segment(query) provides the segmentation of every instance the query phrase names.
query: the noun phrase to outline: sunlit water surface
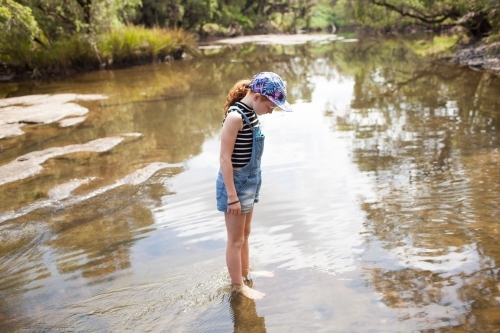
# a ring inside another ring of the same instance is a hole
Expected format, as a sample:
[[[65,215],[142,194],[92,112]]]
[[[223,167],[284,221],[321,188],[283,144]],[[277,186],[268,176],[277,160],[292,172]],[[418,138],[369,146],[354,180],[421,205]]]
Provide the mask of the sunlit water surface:
[[[20,135],[0,139],[0,331],[5,332],[44,331],[124,332],[415,332],[419,331],[500,332],[500,224],[500,77],[422,60],[412,53],[409,41],[367,40],[347,43],[340,41],[291,46],[238,45],[205,50],[206,56],[171,63],[92,73],[57,82],[0,85],[2,97],[48,94],[55,98],[61,94],[82,94],[72,102],[87,109],[62,122],[55,118],[47,124],[23,124]],[[221,108],[231,84],[264,69],[277,72],[286,80],[294,113],[275,112],[261,117],[262,129],[266,136],[261,202],[256,205],[250,243],[253,270],[273,271],[274,278],[255,277],[253,286],[267,296],[255,302],[229,293],[224,254],[226,236],[223,215],[216,211],[214,193],[222,115]],[[62,110],[66,104],[45,104],[44,109]],[[27,107],[21,100],[9,107]],[[83,98],[99,94],[104,98]]]

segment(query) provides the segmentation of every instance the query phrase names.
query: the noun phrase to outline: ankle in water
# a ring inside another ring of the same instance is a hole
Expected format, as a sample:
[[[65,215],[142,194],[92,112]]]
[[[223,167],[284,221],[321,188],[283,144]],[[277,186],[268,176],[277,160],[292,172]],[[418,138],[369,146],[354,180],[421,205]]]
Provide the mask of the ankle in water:
[[[241,289],[243,285],[244,284],[236,283],[232,283],[231,286],[231,290],[237,292],[239,292]]]

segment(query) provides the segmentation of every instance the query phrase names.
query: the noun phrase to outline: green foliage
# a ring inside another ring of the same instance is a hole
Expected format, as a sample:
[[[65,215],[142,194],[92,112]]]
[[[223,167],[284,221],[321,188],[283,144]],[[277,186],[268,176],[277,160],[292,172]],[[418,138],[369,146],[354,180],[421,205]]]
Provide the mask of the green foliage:
[[[352,4],[353,8],[352,8],[355,20],[361,23],[362,25],[381,30],[385,29],[389,29],[395,26],[404,26],[409,24],[413,21],[406,19],[406,20],[396,13],[385,8],[380,6],[371,5],[371,1],[363,1]]]
[[[218,24],[214,23],[206,23],[208,24],[204,24],[202,28],[202,32],[204,35],[213,36],[222,36],[226,34],[227,33],[227,29],[223,27]]]
[[[143,0],[140,14],[136,17],[135,24],[143,24],[148,27],[156,26],[165,27],[181,27],[187,30],[196,31],[203,34],[203,26],[207,24],[217,24],[221,29],[239,26],[247,33],[256,32],[266,32],[266,29],[274,29],[291,30],[311,27],[313,18],[312,11],[315,5],[322,3],[327,4],[326,0],[293,0],[289,1],[279,0],[266,1],[262,0],[253,1],[245,0],[236,0],[232,1],[222,0]],[[315,28],[325,24],[317,21],[313,24]],[[327,17],[323,15],[324,20],[328,21]],[[324,5],[322,11],[327,11]]]
[[[20,0],[19,2],[33,10],[33,15],[41,28],[51,41],[70,36],[76,33],[93,34],[98,34],[102,32],[107,31],[121,24],[128,21],[136,15],[136,9],[142,4],[141,0],[34,0]]]
[[[436,30],[458,26],[463,27],[469,35],[475,38],[480,38],[499,31],[499,19],[500,3],[495,0],[440,0],[436,1],[424,0],[360,0],[352,2],[354,13],[354,18],[364,26],[370,27],[378,29],[400,28],[410,25],[419,25]],[[346,2],[344,6],[349,6]]]
[[[84,35],[74,35],[70,38],[60,39],[52,43],[49,48],[28,42],[20,43],[16,39],[8,40],[7,47],[4,53],[0,54],[0,60],[19,70],[27,69],[41,75],[45,72],[49,73],[63,73],[70,69],[96,69],[104,65],[110,66],[138,62],[162,61],[168,56],[176,57],[185,50],[192,48],[195,42],[195,36],[179,29],[174,30],[158,29],[147,29],[143,27],[125,26],[100,35],[96,41]]]
[[[489,22],[492,24],[492,31],[489,37],[488,37],[486,42],[491,43],[500,41],[500,3],[495,0],[485,0],[485,4],[484,8],[487,13]]]
[[[138,61],[144,59],[155,60],[162,60],[167,56],[172,55],[177,51],[187,49],[194,46],[195,41],[194,36],[179,29],[173,30],[169,30],[157,28],[148,29],[140,26],[124,26],[102,35],[97,42],[97,47],[104,61],[111,63],[122,63]]]
[[[139,15],[136,17],[135,24],[143,24],[148,27],[158,26],[163,27],[182,28],[190,30],[199,30],[206,23],[212,23],[219,24],[221,17],[220,13],[224,8],[224,3],[217,0],[163,0],[143,0]],[[226,5],[226,7],[231,7],[231,5]]]
[[[0,56],[0,61],[3,61],[16,68],[40,71],[47,70],[54,72],[61,72],[67,69],[78,67],[91,67],[99,63],[96,55],[92,49],[90,44],[80,37],[75,36],[66,40],[60,40],[51,44],[50,48],[45,47],[27,42],[21,43],[12,40],[8,40],[6,52]]]
[[[496,0],[291,0],[233,0],[60,0],[0,0],[0,27],[3,33],[0,37],[0,60],[15,67],[44,68],[60,65],[64,67],[87,62],[92,66],[99,64],[162,59],[194,44],[194,32],[202,37],[211,36],[237,35],[243,33],[296,32],[302,30],[330,30],[333,25],[340,27],[358,25],[378,30],[387,31],[418,25],[433,29],[438,29],[460,25],[473,36],[488,36],[488,42],[500,41],[500,3]],[[419,52],[432,53],[444,47],[440,41],[435,41],[432,46],[423,45]]]
[[[311,9],[311,17],[309,25],[310,29],[323,29],[330,26],[334,23],[334,19],[335,15],[334,7],[329,4],[324,3],[320,3]]]
[[[0,28],[2,32],[0,36],[0,42],[2,45],[6,43],[7,39],[17,38],[22,42],[30,42],[40,36],[41,31],[40,30],[37,22],[32,14],[31,9],[11,0],[0,0]]]
[[[138,24],[142,24],[148,27],[160,26],[161,27],[177,27],[178,22],[182,21],[184,14],[184,8],[181,3],[181,0],[143,0],[139,15],[135,19],[134,23]]]
[[[193,46],[195,41],[194,35],[180,29],[168,30],[155,28],[147,29],[141,26],[133,26],[125,24],[138,14],[137,9],[143,4],[140,0],[22,0],[18,3],[11,0],[0,0],[0,27],[5,33],[0,36],[1,47],[0,60],[17,71],[30,70],[36,73],[65,71],[69,69],[90,68],[98,68],[99,66],[141,61],[161,60],[168,56],[179,57],[183,51]]]

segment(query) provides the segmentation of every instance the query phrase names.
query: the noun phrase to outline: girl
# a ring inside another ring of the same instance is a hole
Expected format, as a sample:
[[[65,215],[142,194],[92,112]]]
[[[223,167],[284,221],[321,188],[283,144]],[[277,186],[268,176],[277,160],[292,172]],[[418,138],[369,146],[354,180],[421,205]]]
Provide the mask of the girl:
[[[258,116],[273,112],[274,108],[278,107],[286,111],[292,111],[290,106],[286,99],[286,91],[284,83],[277,74],[270,72],[260,72],[253,77],[252,81],[248,80],[238,81],[229,92],[224,108],[225,114],[222,127],[220,157],[220,169],[218,175],[216,189],[218,211],[224,212],[227,234],[226,262],[232,282],[233,289],[252,299],[259,299],[266,295],[248,287],[243,283],[243,279],[247,279],[250,268],[248,238],[250,233],[254,202],[258,203],[261,184],[261,173],[260,166],[264,143],[264,136],[260,130]]]

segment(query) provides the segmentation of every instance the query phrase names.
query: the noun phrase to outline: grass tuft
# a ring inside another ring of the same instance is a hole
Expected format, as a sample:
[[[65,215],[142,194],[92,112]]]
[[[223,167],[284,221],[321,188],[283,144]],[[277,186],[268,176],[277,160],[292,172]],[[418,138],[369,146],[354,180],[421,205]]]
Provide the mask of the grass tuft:
[[[158,28],[147,29],[140,26],[124,26],[92,38],[87,36],[77,35],[56,41],[47,45],[39,45],[25,39],[21,40],[13,36],[2,38],[3,48],[0,54],[0,61],[17,72],[30,71],[43,74],[56,74],[70,70],[83,70],[96,69],[100,67],[110,67],[114,65],[122,66],[128,64],[164,61],[168,57],[178,60],[184,52],[194,49],[196,39],[194,35],[181,30],[170,30]]]

